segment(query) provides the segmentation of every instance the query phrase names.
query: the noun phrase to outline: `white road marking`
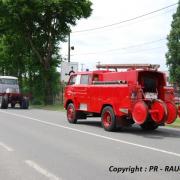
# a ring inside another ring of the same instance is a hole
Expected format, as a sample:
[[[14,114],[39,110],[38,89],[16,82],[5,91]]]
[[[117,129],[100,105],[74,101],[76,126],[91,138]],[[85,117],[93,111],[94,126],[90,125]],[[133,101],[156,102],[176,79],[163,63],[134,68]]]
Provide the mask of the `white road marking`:
[[[41,123],[55,127],[67,129],[72,131],[79,132],[85,134],[86,134],[97,137],[112,141],[121,143],[134,146],[137,147],[138,147],[154,151],[164,153],[170,155],[177,156],[175,157],[180,157],[180,154],[178,153],[173,152],[164,150],[162,149],[157,148],[143,145],[135,143],[134,143],[127,141],[113,138],[106,136],[102,136],[104,135],[97,134],[90,132],[85,131],[74,128],[69,127],[65,126],[50,122],[47,122],[39,119],[33,118],[26,116],[13,113],[8,113],[10,112],[0,110],[0,112],[11,115],[18,117],[29,119],[33,121],[39,122]]]
[[[41,167],[36,163],[30,160],[25,160],[25,163],[30,167],[37,171],[39,173],[46,177],[50,180],[62,180],[60,178],[49,172],[45,169]]]
[[[4,148],[5,149],[10,152],[14,151],[14,150],[5,144],[1,142],[0,141],[0,146]]]

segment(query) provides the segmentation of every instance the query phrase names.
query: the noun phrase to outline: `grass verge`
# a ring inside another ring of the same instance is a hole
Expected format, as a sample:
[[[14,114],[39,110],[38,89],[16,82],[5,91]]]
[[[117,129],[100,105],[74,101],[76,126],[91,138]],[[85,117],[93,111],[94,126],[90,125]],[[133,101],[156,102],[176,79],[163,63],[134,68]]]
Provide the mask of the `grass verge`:
[[[177,118],[175,122],[172,124],[166,126],[173,127],[180,128],[180,118]]]
[[[52,105],[30,105],[30,108],[33,109],[42,109],[46,110],[59,111],[64,111],[64,108],[62,104],[56,104]]]

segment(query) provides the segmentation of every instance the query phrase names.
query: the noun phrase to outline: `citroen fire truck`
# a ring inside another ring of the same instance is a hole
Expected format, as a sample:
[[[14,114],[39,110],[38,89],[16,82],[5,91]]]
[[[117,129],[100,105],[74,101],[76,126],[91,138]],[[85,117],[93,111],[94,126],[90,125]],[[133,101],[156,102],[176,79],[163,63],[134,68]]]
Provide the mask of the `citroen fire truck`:
[[[65,89],[64,98],[64,107],[67,111],[67,120],[71,123],[76,123],[78,119],[85,119],[88,117],[101,117],[101,123],[105,130],[110,131],[114,131],[118,127],[129,126],[135,123],[141,126],[145,130],[153,130],[162,125],[173,123],[180,114],[180,107],[175,106],[174,97],[174,88],[167,86],[165,73],[158,71],[159,65],[145,64],[105,64],[97,66],[98,70],[92,71],[75,73],[70,76],[69,81]]]

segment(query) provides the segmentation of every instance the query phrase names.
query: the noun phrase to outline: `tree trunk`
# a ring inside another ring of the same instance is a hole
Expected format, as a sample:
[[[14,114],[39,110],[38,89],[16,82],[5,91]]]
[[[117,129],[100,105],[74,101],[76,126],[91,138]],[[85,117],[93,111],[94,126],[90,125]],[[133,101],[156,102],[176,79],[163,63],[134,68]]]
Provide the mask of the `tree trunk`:
[[[52,83],[53,79],[50,77],[52,77],[51,72],[51,66],[52,50],[53,50],[52,45],[50,39],[48,45],[45,52],[48,53],[43,57],[40,53],[36,48],[34,44],[33,45],[32,37],[29,33],[27,38],[31,46],[33,51],[37,56],[37,58],[38,58],[43,70],[44,87],[44,101],[45,105],[49,105],[53,104],[53,100]]]
[[[49,105],[53,104],[53,97],[52,88],[53,90],[52,84],[52,80],[53,82],[51,71],[50,58],[44,57],[44,71],[43,69],[44,75],[43,74],[44,80],[44,93],[45,91],[44,101],[45,105]]]
[[[46,70],[44,73],[44,93],[45,91],[44,101],[45,105],[52,105],[53,103],[53,98],[52,87],[52,83],[51,74],[50,72]]]

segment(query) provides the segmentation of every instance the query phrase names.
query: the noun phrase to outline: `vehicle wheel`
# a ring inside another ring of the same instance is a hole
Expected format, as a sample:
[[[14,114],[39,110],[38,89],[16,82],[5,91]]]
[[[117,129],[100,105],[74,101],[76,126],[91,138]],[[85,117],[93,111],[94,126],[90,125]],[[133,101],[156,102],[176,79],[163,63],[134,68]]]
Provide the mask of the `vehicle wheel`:
[[[11,108],[15,108],[15,103],[11,103]]]
[[[3,109],[7,109],[8,107],[8,97],[7,96],[4,96],[0,97],[0,108]]]
[[[150,130],[148,131],[154,130],[158,128],[158,126],[149,116],[148,119],[145,121],[146,122],[140,125],[143,130],[148,130],[146,131]]]
[[[110,106],[106,106],[103,110],[101,116],[101,120],[103,128],[107,131],[114,131],[116,127],[116,118],[112,107]]]
[[[71,104],[68,104],[67,109],[67,119],[69,123],[73,123],[73,124],[77,123],[77,111],[76,111],[73,103],[69,103]]]
[[[29,102],[28,98],[24,97],[21,102],[20,104],[20,108],[23,109],[28,109],[29,107]]]

